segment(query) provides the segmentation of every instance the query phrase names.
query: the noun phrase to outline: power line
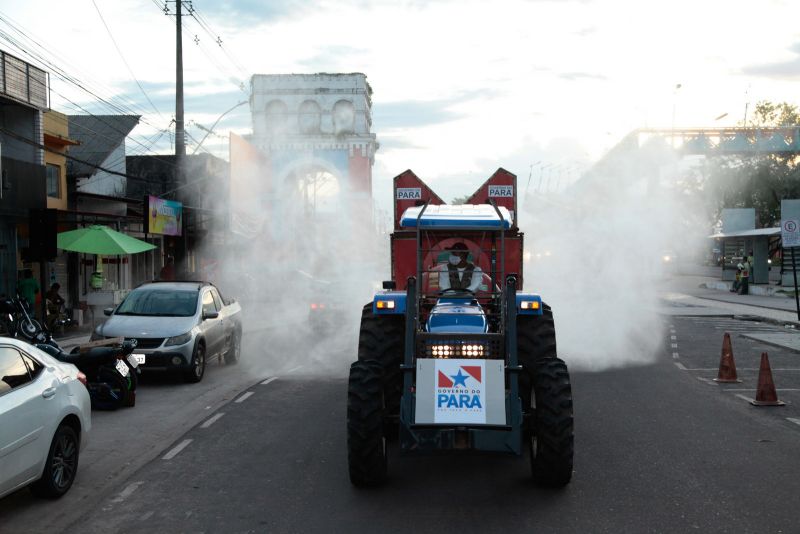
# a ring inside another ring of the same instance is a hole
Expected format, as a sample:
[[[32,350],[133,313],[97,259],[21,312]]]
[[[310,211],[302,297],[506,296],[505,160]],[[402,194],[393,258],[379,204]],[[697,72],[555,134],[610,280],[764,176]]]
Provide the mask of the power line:
[[[92,90],[87,83],[70,74],[59,65],[50,60],[47,55],[54,57],[61,64],[69,65],[68,61],[44,46],[44,41],[37,37],[4,14],[0,14],[0,21],[4,22],[7,26],[24,40],[26,44],[4,31],[0,30],[0,36],[13,47],[40,65],[43,69],[47,70],[63,81],[73,85],[87,93],[107,106],[116,113],[144,114],[142,109],[134,109],[138,106],[133,102],[129,103],[123,102],[118,103],[110,99],[105,98],[97,94],[97,90]],[[33,50],[38,48],[41,52]],[[142,121],[149,124],[146,120]]]
[[[153,103],[132,70],[112,34],[95,0],[91,0],[109,36],[125,66],[146,99],[159,116],[163,117],[163,116]]]
[[[57,154],[71,160],[111,174],[133,180],[141,181],[147,183],[163,183],[158,181],[149,180],[145,178],[134,176],[107,168],[70,155],[51,148],[3,127],[0,127],[0,132],[12,138],[48,152]]]
[[[213,39],[216,36],[215,42],[239,71],[247,78],[248,72],[227,49],[223,44],[222,40],[218,33],[214,32],[203,15],[195,8],[192,12],[192,16],[205,30]]]
[[[131,132],[125,132],[117,128],[111,123],[107,121],[101,116],[93,114],[85,108],[60,93],[51,87],[50,90],[65,100],[69,102],[77,109],[83,111],[86,115],[91,116],[111,129],[119,134],[124,138],[128,138],[142,147],[146,150],[150,149],[129,134]],[[7,63],[6,66],[10,66],[22,74],[26,74],[22,69],[12,64]],[[97,135],[101,135],[90,129],[88,129]],[[107,139],[112,139],[111,137],[103,136]],[[142,116],[137,116],[140,121]]]

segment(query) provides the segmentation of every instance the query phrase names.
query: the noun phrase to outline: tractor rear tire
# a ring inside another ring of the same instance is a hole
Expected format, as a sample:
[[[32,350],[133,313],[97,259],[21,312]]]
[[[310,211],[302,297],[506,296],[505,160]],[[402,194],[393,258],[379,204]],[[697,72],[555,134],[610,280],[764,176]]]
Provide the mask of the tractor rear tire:
[[[532,406],[531,401],[532,381],[539,360],[548,360],[557,358],[555,329],[552,308],[543,302],[542,307],[543,315],[517,315],[518,364],[522,366],[525,372],[520,374],[520,389],[523,406],[523,411],[528,412]]]
[[[402,393],[402,375],[400,367],[404,356],[404,315],[394,315],[378,316],[373,313],[372,301],[363,307],[360,329],[358,349],[358,361],[373,360],[379,362],[383,368],[383,377],[384,393],[386,401],[387,415],[394,417],[399,417],[400,405]]]
[[[572,476],[574,447],[573,424],[573,410],[570,379],[566,363],[557,358],[538,360],[533,378],[533,389],[535,404],[531,420],[530,439],[530,448],[532,476],[537,483],[549,487],[562,487],[569,483]]]
[[[384,400],[383,367],[380,362],[372,360],[358,360],[351,365],[348,386],[347,423],[347,440],[349,475],[351,483],[356,487],[375,486],[381,484],[387,477],[387,442],[384,429],[385,404]]]

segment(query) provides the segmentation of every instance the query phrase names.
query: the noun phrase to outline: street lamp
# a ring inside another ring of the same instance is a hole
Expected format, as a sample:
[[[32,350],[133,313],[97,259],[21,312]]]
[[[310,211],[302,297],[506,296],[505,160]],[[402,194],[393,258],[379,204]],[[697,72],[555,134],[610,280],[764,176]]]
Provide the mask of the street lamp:
[[[199,149],[208,136],[214,131],[214,129],[223,117],[235,109],[239,107],[248,103],[248,101],[243,101],[238,103],[232,107],[221,114],[216,120],[210,128],[206,129],[206,133],[204,136],[192,152],[193,156]]]

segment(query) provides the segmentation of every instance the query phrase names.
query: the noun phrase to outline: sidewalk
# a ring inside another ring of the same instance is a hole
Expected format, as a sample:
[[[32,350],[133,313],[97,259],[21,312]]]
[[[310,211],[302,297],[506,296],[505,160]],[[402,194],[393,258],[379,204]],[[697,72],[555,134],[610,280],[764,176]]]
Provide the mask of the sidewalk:
[[[769,344],[778,346],[794,352],[800,352],[800,321],[797,314],[795,299],[777,296],[745,295],[705,288],[708,277],[698,276],[676,276],[667,283],[660,293],[662,306],[659,313],[672,316],[709,316],[737,318],[768,322],[785,327],[785,332],[742,334],[748,337]]]

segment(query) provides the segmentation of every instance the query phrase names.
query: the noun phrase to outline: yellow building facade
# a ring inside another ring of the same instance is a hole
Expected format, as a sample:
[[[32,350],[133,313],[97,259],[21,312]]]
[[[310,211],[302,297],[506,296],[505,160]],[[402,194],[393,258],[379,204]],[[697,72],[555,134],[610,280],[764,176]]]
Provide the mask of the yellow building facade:
[[[69,139],[68,119],[66,115],[50,109],[43,114],[44,144],[46,148],[44,155],[46,170],[46,182],[47,208],[62,210],[67,210],[67,181],[66,177],[67,171],[65,154],[69,146],[78,144],[75,140]]]

